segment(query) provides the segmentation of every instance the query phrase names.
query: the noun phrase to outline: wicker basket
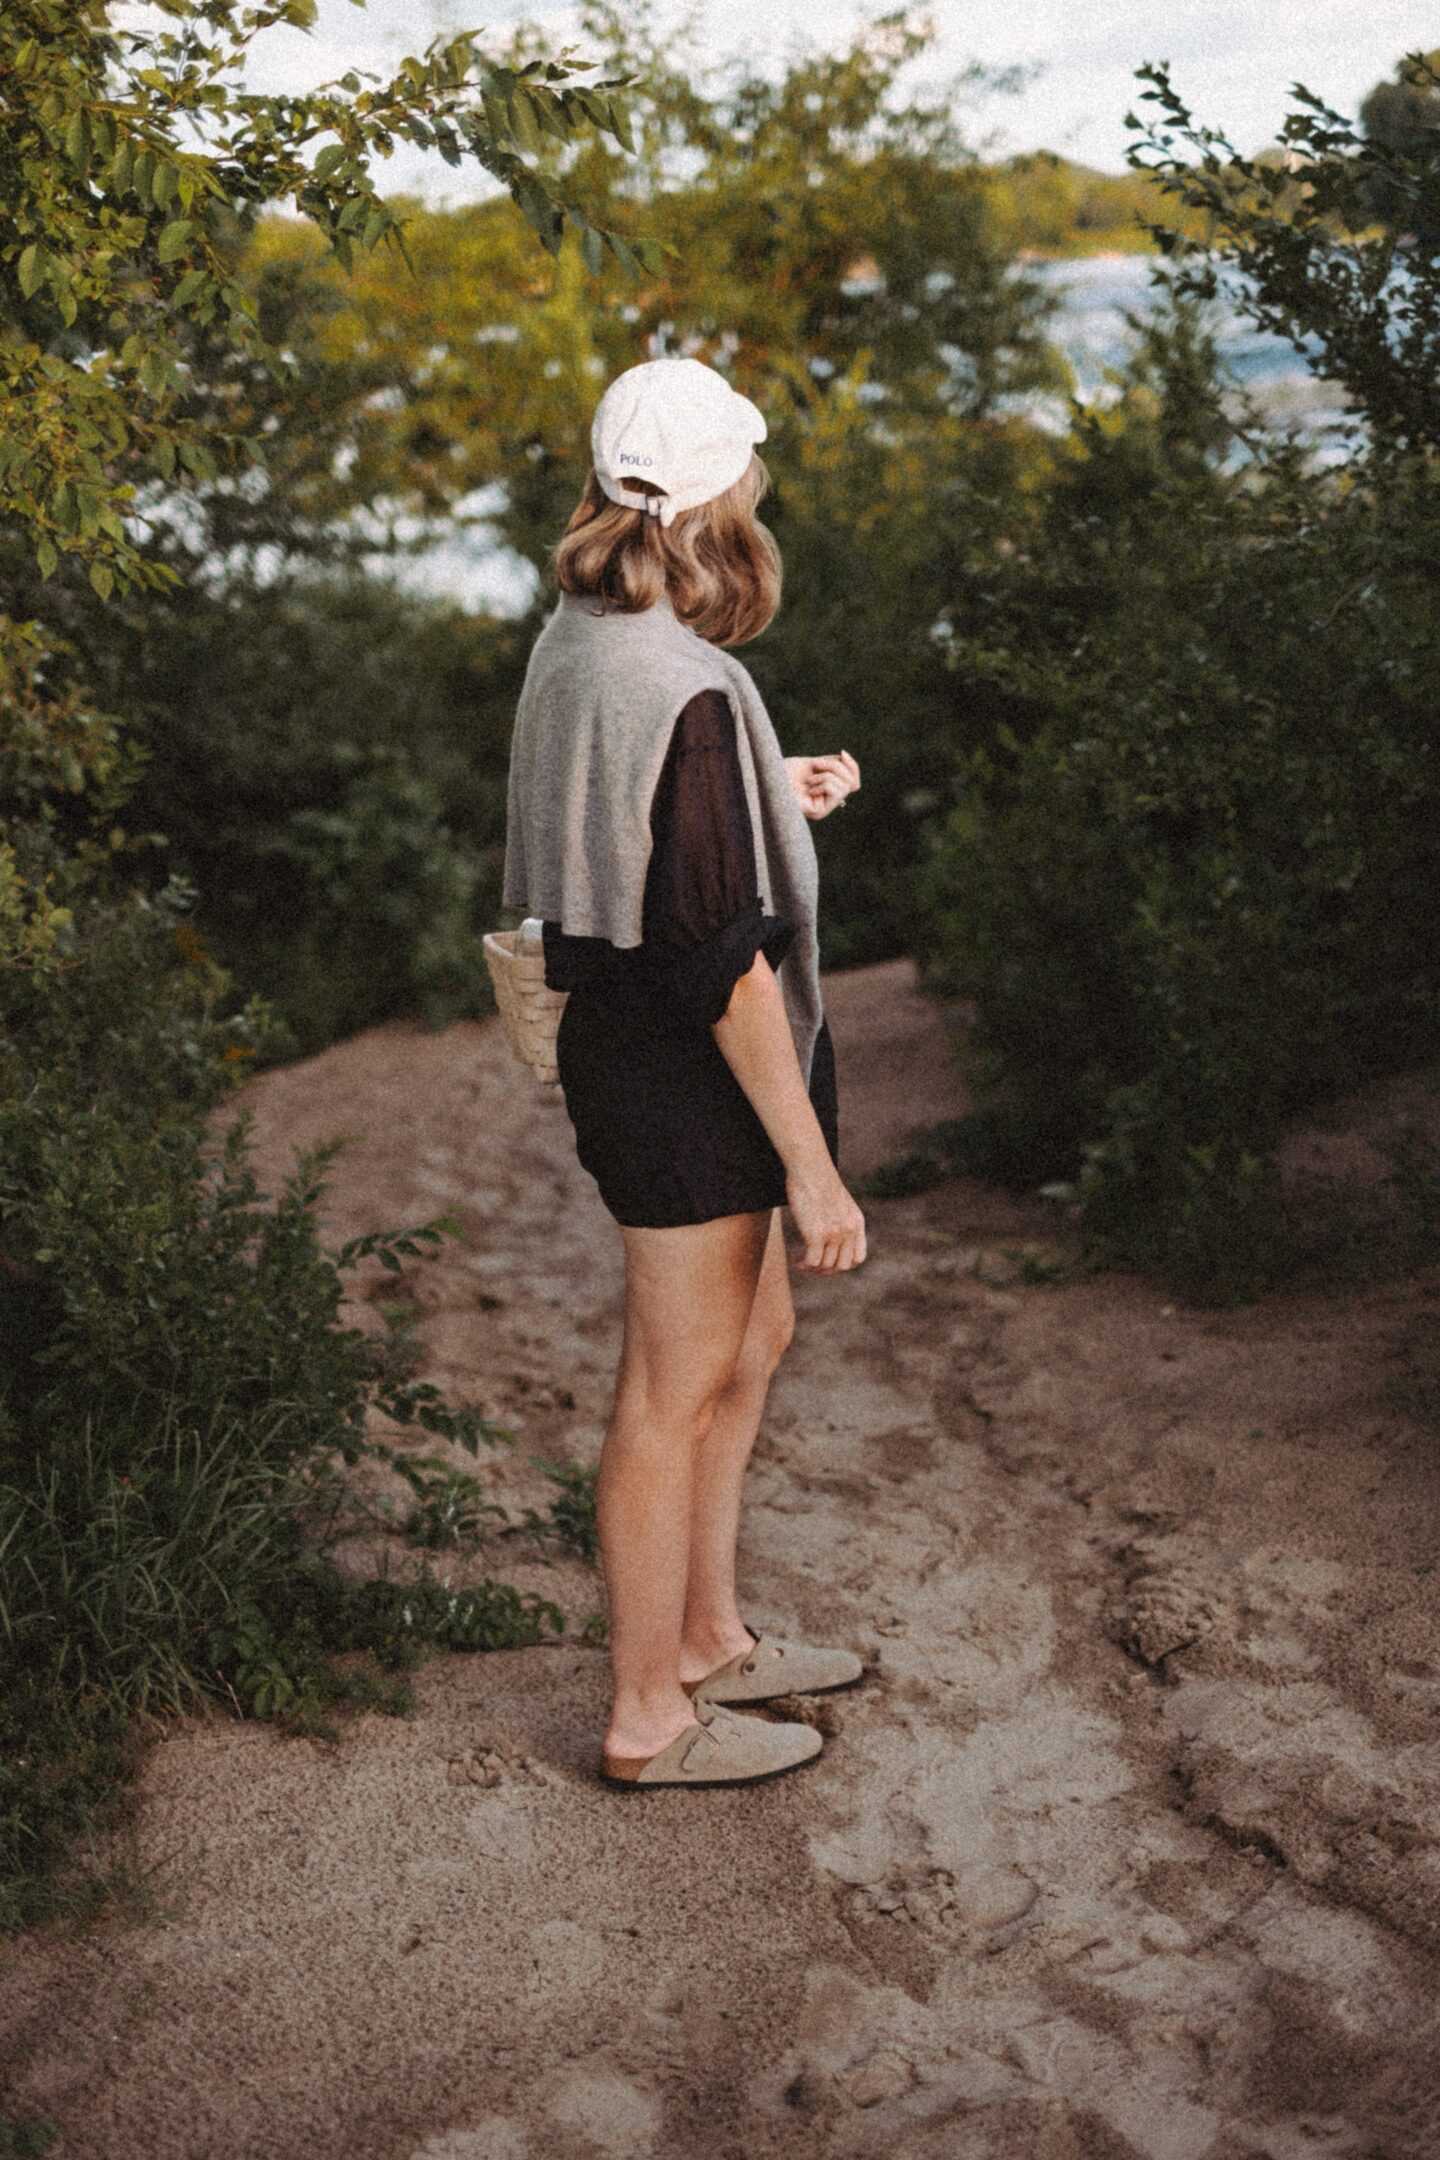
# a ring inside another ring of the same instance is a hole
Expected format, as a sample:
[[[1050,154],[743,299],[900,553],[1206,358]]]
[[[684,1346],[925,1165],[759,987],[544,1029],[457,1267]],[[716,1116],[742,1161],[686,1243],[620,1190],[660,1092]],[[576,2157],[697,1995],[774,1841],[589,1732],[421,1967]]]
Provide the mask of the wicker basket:
[[[555,1086],[559,1079],[555,1050],[560,1016],[569,993],[552,989],[545,984],[541,918],[527,917],[517,930],[492,931],[484,934],[483,947],[505,1036],[515,1054],[544,1083]]]

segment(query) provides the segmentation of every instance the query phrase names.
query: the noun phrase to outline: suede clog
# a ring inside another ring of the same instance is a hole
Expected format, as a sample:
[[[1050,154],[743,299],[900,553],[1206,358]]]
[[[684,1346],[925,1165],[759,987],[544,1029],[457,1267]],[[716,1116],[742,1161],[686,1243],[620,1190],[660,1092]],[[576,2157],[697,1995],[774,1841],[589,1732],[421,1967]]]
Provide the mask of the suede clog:
[[[757,1704],[795,1694],[832,1693],[855,1685],[863,1675],[863,1661],[854,1653],[844,1649],[794,1643],[751,1628],[759,1636],[753,1647],[741,1652],[697,1681],[681,1683],[694,1702],[707,1701],[732,1707]]]
[[[820,1734],[806,1724],[744,1717],[711,1702],[695,1703],[696,1721],[653,1757],[621,1757],[602,1751],[600,1775],[607,1782],[626,1786],[687,1785],[736,1785],[776,1777],[816,1757],[823,1745]]]

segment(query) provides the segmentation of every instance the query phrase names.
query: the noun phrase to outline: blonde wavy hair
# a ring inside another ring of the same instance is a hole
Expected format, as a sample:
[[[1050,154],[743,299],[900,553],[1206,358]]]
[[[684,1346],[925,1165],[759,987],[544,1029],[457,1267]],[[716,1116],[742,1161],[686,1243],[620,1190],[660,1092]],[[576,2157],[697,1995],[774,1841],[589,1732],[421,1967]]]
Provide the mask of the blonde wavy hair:
[[[783,566],[775,540],[755,514],[771,483],[763,460],[753,451],[748,467],[730,488],[698,507],[677,512],[668,528],[643,507],[643,497],[664,492],[642,479],[627,479],[621,484],[638,496],[635,509],[612,500],[602,489],[592,466],[583,494],[552,554],[558,581],[564,592],[595,596],[621,612],[643,612],[667,590],[677,617],[710,642],[727,647],[758,636],[778,612]]]

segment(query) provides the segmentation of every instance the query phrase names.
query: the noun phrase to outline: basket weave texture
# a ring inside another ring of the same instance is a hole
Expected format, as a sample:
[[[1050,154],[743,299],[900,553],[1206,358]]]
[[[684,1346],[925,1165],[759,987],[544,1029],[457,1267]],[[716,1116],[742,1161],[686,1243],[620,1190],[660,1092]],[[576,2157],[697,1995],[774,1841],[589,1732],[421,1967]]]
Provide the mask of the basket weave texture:
[[[560,1017],[569,993],[552,989],[545,984],[541,918],[527,917],[517,930],[490,931],[483,936],[483,948],[504,1033],[515,1056],[544,1084],[557,1085],[559,1076],[555,1053]]]

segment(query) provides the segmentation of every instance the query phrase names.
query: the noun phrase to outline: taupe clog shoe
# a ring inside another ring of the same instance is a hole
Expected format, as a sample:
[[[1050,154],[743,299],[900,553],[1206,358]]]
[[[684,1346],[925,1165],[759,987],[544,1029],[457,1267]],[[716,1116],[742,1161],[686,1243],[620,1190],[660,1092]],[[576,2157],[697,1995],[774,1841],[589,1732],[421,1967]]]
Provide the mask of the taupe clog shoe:
[[[855,1685],[863,1674],[863,1661],[853,1652],[843,1649],[793,1643],[752,1628],[759,1638],[751,1649],[743,1651],[699,1680],[681,1683],[694,1702],[707,1701],[732,1706],[756,1704],[788,1695],[833,1692]]]
[[[762,1781],[799,1767],[821,1751],[822,1737],[806,1724],[744,1717],[714,1704],[699,1701],[696,1706],[696,1723],[684,1729],[670,1744],[650,1758],[622,1757],[601,1751],[601,1776],[605,1781],[628,1786],[679,1785],[729,1785]]]

